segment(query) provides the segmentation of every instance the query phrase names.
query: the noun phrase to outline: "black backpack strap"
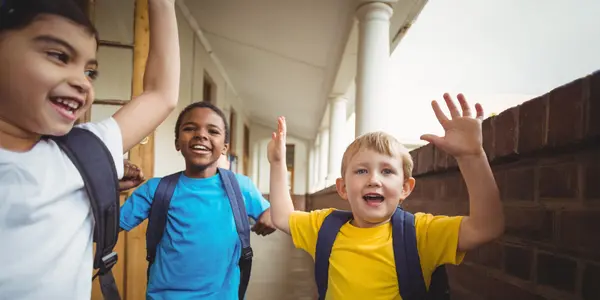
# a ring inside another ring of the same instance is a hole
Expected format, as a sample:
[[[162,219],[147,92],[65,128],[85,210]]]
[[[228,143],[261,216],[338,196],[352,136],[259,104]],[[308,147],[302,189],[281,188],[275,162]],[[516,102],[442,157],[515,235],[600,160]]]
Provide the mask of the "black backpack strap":
[[[324,300],[327,291],[328,283],[329,260],[334,242],[342,226],[352,218],[352,211],[337,210],[333,210],[325,219],[319,230],[316,246],[315,255],[315,278],[319,296],[319,300]]]
[[[233,212],[237,231],[242,245],[240,261],[239,259],[240,275],[239,299],[243,300],[248,286],[251,272],[253,253],[250,243],[250,227],[243,197],[237,179],[232,171],[225,169],[219,168],[218,172],[222,181]]]
[[[411,300],[418,300],[425,299],[427,291],[421,268],[420,259],[418,251],[416,236],[415,221],[414,215],[399,208],[395,212],[392,217],[392,233],[394,256],[400,293],[402,299]]]
[[[178,172],[161,178],[154,194],[148,219],[148,223],[146,233],[147,261],[149,262],[148,267],[148,272],[155,259],[157,247],[165,231],[169,206],[178,181],[182,172]]]
[[[121,300],[111,269],[117,263],[118,257],[117,253],[113,251],[118,239],[119,229],[119,223],[120,203],[118,187],[118,177],[114,161],[110,152],[102,140],[90,131],[75,126],[67,135],[49,138],[56,142],[64,153],[68,156],[81,175],[84,182],[84,186],[90,200],[95,223],[94,230],[94,240],[96,247],[93,265],[98,271],[92,280],[99,276],[101,292],[106,300]]]

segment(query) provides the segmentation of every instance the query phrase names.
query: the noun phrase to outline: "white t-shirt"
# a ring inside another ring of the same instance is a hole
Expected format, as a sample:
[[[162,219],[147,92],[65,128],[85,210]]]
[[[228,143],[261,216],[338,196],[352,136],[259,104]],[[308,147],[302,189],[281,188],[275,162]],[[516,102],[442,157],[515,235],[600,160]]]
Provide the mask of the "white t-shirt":
[[[93,217],[89,199],[83,187],[83,180],[76,168],[55,142],[48,140],[41,140],[30,151],[23,153],[10,152],[0,148],[0,300],[34,300],[43,299],[78,300],[91,299],[91,277],[93,273]],[[114,159],[119,178],[123,176],[123,151],[121,131],[116,121],[111,118],[99,123],[77,125],[93,132],[106,144]]]

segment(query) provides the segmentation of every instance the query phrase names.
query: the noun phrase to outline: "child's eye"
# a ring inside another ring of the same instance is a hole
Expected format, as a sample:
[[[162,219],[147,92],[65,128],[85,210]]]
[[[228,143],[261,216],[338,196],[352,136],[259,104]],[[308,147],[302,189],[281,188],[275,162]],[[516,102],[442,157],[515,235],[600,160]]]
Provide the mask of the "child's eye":
[[[69,62],[70,58],[70,56],[64,53],[56,51],[47,51],[47,55],[53,58],[58,60],[63,63],[67,64]]]
[[[354,172],[357,174],[363,174],[367,173],[367,170],[365,169],[359,169]]]
[[[209,130],[209,133],[213,135],[217,135],[221,133],[220,132],[216,130]]]
[[[93,69],[90,69],[85,71],[85,75],[92,81],[96,80],[98,76],[98,71]]]
[[[181,130],[186,131],[192,131],[195,129],[192,127],[185,127]]]
[[[390,169],[384,169],[383,168],[382,173],[387,175],[396,173],[392,170]]]

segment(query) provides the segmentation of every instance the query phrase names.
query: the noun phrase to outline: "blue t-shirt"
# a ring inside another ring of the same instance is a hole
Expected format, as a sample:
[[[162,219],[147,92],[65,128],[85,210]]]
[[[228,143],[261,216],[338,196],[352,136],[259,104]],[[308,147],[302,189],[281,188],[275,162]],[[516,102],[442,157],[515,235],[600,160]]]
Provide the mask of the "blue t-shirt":
[[[210,299],[221,300],[238,299],[238,291],[240,279],[239,261],[241,249],[241,243],[237,232],[231,207],[219,175],[204,179],[190,178],[182,174],[178,182],[170,203],[165,232],[157,248],[155,261],[150,269],[147,295],[147,299]],[[154,193],[161,178],[152,178],[136,190],[127,200],[121,208],[120,227],[128,231],[138,225],[148,217]],[[270,205],[247,176],[236,174],[245,203],[248,216],[256,220]]]

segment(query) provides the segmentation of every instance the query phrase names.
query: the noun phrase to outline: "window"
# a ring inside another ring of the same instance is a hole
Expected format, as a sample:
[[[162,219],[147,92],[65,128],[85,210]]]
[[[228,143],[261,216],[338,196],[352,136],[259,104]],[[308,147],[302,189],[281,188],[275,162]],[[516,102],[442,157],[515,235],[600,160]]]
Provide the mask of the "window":
[[[204,75],[203,86],[203,101],[206,101],[210,103],[214,103],[216,99],[216,90],[214,86],[214,82],[210,76],[205,71]]]

